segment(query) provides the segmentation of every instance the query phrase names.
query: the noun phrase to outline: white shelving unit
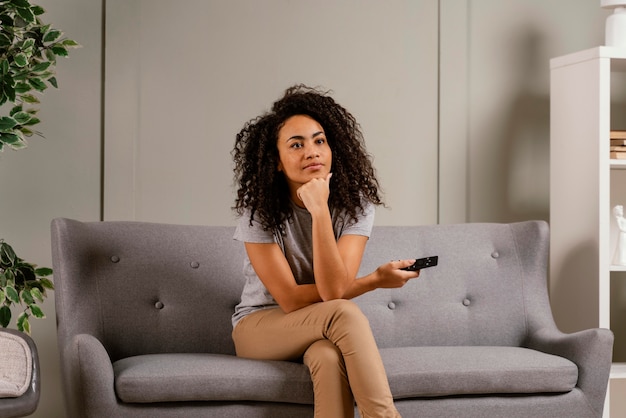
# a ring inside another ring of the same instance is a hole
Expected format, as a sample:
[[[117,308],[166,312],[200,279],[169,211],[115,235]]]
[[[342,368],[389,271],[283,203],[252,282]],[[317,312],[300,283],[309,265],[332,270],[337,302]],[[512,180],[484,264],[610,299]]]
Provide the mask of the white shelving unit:
[[[616,83],[626,75],[626,50],[613,47],[597,47],[550,60],[551,73],[550,196],[551,253],[550,258],[550,290],[555,319],[563,331],[570,332],[592,327],[614,328],[618,321],[611,322],[611,279],[626,274],[626,268],[611,265],[617,237],[617,227],[611,212],[613,205],[620,204],[626,205],[626,161],[610,159],[610,129],[617,129],[611,118],[612,108],[617,106],[615,97]],[[612,363],[610,383],[618,379],[626,379],[626,363]],[[608,394],[604,416],[608,417],[611,411]],[[621,321],[626,328],[626,316]],[[626,416],[622,410],[619,416]]]

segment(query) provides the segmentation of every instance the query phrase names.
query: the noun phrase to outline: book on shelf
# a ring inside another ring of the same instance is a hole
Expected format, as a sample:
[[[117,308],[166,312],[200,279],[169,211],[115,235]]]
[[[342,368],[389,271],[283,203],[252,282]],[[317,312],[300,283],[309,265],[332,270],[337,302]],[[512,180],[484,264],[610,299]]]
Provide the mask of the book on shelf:
[[[610,159],[622,160],[626,160],[626,151],[621,152],[617,151],[611,151],[610,154]]]
[[[626,152],[626,146],[615,146],[611,145],[610,147],[610,151],[613,152],[613,151],[618,152]]]
[[[626,139],[626,130],[611,130],[610,133],[610,138],[611,140],[622,139]]]
[[[611,139],[611,146],[626,146],[626,139]]]

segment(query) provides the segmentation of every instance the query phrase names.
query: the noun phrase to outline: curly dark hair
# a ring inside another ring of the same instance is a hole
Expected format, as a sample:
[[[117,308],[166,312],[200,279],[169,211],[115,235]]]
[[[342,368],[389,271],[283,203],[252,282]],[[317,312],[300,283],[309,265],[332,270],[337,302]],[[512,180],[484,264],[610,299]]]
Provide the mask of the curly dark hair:
[[[279,233],[284,232],[284,223],[290,219],[292,212],[288,185],[283,173],[278,171],[279,157],[277,146],[278,133],[286,120],[295,115],[306,115],[317,121],[324,129],[329,146],[332,152],[332,168],[333,176],[330,185],[329,208],[334,209],[341,209],[344,217],[343,221],[349,223],[355,222],[364,209],[363,204],[368,201],[376,205],[383,204],[379,191],[379,186],[370,157],[365,148],[360,126],[349,112],[333,100],[327,92],[300,84],[286,89],[284,96],[273,104],[271,111],[247,122],[237,135],[232,155],[235,166],[234,170],[235,184],[238,188],[234,209],[240,217],[249,208],[251,215],[250,223],[254,219],[260,223],[264,229]]]

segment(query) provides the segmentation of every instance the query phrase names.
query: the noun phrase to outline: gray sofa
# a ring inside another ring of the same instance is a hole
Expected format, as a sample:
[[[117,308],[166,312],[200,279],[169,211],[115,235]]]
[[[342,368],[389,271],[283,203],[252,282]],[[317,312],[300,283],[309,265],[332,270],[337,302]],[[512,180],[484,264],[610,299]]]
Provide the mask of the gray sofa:
[[[232,227],[190,226],[132,222],[83,222],[56,218],[52,223],[52,242],[58,334],[68,415],[72,417],[168,417],[253,417],[280,418],[313,417],[313,390],[307,369],[301,363],[242,359],[234,356],[230,317],[241,293],[243,245],[232,239]],[[547,295],[546,272],[549,236],[547,223],[530,221],[510,224],[469,224],[374,228],[362,265],[363,274],[392,259],[439,255],[439,266],[428,269],[402,289],[378,290],[355,299],[370,321],[382,355],[398,410],[405,417],[601,417],[612,357],[613,334],[607,329],[592,329],[570,334],[561,333],[554,324]]]

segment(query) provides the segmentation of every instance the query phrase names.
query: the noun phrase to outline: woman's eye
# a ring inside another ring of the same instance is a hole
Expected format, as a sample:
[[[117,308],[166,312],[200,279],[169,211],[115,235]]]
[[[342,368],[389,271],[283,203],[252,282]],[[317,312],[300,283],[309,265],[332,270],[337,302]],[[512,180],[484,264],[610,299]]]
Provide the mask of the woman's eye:
[[[302,144],[297,142],[294,142],[291,146],[291,148],[298,149],[302,147]]]

